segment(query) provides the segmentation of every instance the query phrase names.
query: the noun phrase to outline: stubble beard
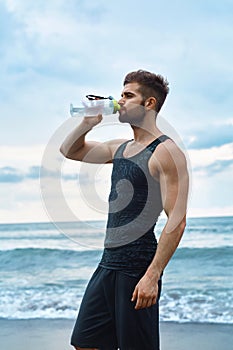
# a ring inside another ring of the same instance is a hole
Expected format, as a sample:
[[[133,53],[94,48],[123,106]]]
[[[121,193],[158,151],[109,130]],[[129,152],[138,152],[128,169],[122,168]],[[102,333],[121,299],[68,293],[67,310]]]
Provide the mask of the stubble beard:
[[[127,111],[126,108],[123,113],[119,115],[119,121],[122,123],[128,123],[133,126],[138,126],[141,124],[145,117],[146,112],[144,102],[141,103],[141,104],[134,107]]]

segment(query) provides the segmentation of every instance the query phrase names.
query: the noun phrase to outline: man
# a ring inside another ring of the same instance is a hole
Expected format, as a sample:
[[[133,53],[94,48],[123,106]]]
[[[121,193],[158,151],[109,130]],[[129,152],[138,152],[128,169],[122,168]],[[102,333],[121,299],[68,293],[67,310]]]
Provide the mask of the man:
[[[161,288],[161,278],[163,271],[176,249],[185,229],[188,186],[188,176],[185,157],[174,141],[162,133],[156,125],[156,118],[166,98],[168,91],[168,82],[161,76],[142,70],[127,74],[125,78],[123,91],[119,103],[121,107],[119,114],[120,122],[130,124],[134,134],[134,140],[113,140],[102,143],[85,140],[86,134],[102,121],[102,116],[86,117],[68,136],[61,147],[62,154],[70,159],[92,163],[113,163],[112,184],[109,199],[109,209],[104,252],[100,263],[89,283],[84,296],[73,332],[71,342],[75,349],[128,350],[159,350],[159,312],[158,307]],[[163,209],[167,216],[166,224],[157,243],[153,230],[157,220]]]

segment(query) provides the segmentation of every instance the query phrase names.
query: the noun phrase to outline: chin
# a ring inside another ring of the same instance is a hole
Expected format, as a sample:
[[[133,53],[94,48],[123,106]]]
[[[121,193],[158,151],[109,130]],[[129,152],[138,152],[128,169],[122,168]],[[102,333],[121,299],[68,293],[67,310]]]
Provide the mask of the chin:
[[[118,119],[120,119],[118,120],[122,123],[129,123],[129,117],[128,119],[127,114],[123,113],[125,114],[120,114]]]
[[[127,114],[121,114],[123,115],[119,115],[119,121],[122,123],[127,123],[131,125],[132,126],[138,126],[142,124],[140,123],[142,123],[144,119],[144,115],[135,115],[131,116]]]

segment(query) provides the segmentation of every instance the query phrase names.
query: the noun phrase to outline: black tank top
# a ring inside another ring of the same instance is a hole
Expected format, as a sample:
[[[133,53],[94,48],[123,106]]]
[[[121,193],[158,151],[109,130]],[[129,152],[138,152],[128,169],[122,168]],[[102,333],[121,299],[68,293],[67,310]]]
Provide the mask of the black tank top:
[[[157,247],[157,242],[154,233],[154,227],[163,208],[161,199],[160,184],[150,175],[148,167],[148,162],[152,154],[158,145],[168,139],[168,136],[162,135],[151,143],[139,153],[131,157],[125,158],[123,154],[127,144],[130,140],[120,145],[116,152],[113,160],[112,181],[111,189],[109,197],[109,209],[105,241],[105,247],[101,261],[100,266],[112,269],[121,270],[132,275],[135,272],[145,270],[148,266],[153,258]]]

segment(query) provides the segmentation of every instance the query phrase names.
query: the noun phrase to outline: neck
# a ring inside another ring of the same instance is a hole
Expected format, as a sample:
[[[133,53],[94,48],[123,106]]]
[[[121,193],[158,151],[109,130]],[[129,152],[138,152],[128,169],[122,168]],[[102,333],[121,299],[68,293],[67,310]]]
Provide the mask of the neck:
[[[142,144],[146,144],[160,136],[162,133],[158,128],[156,124],[155,114],[146,114],[142,121],[141,120],[140,124],[135,125],[131,125],[134,135],[134,140]]]

